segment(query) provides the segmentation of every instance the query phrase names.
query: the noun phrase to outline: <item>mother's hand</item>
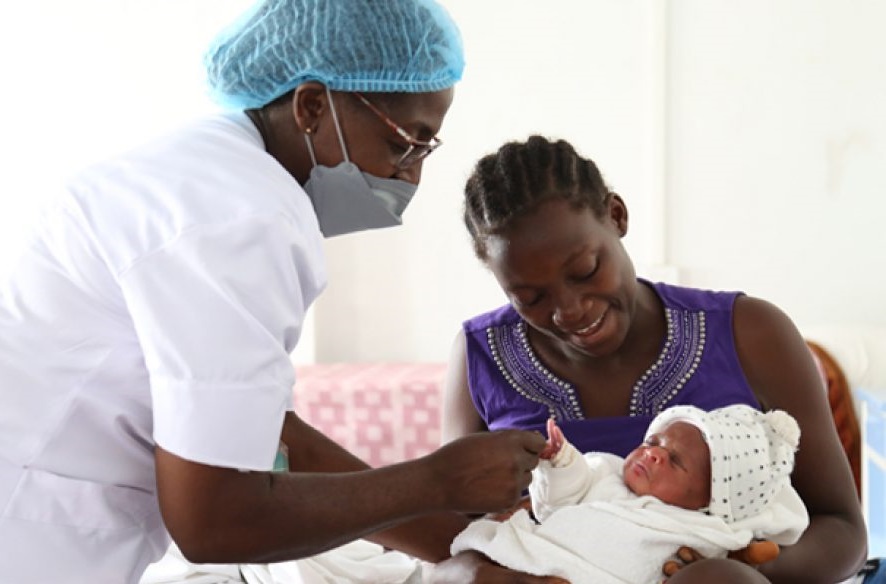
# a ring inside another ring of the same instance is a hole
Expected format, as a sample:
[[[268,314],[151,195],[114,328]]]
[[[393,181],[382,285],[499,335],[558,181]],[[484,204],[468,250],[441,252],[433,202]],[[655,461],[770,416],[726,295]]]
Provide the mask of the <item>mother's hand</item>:
[[[775,560],[780,555],[780,548],[775,542],[768,540],[760,540],[758,541],[753,541],[745,548],[733,551],[728,554],[728,557],[755,567],[761,564]]]
[[[776,559],[780,552],[779,546],[774,542],[767,540],[751,541],[745,548],[729,552],[728,558],[741,562],[753,567]],[[695,550],[689,547],[681,547],[677,552],[677,560],[669,560],[663,567],[662,572],[668,577],[675,575],[681,568],[705,558]]]
[[[496,564],[481,554],[474,552],[462,552],[434,566],[427,581],[431,584],[569,584],[569,582],[561,578],[549,576],[543,577],[530,575],[513,571]]]

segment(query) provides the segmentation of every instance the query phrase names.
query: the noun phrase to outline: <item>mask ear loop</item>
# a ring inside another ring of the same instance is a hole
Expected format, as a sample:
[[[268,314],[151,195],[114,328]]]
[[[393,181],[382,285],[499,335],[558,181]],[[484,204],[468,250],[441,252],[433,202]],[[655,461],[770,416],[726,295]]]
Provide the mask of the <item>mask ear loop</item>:
[[[348,154],[340,127],[337,114],[329,88],[325,87],[336,131],[344,157],[345,162],[350,162]],[[306,131],[304,137],[310,158],[313,166],[317,166],[317,162],[311,136],[311,132]]]
[[[304,137],[309,155],[312,162],[312,167],[317,167],[317,162],[314,150],[310,131],[305,131]]]
[[[335,106],[334,105],[331,92],[327,85],[326,91],[336,131],[342,150],[344,156],[345,162],[350,162],[348,154],[340,127]]]

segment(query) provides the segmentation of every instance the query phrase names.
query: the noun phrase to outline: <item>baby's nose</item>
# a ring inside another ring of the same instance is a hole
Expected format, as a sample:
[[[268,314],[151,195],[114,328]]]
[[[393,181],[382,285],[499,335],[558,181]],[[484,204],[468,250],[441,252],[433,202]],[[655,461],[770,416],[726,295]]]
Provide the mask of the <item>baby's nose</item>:
[[[655,463],[659,463],[666,460],[667,454],[666,450],[658,446],[651,446],[646,449],[644,455]]]

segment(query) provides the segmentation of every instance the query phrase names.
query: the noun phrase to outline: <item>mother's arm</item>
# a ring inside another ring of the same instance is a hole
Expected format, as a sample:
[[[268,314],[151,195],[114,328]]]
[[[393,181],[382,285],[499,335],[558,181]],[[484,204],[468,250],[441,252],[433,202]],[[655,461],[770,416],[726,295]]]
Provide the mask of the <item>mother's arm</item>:
[[[452,345],[444,387],[444,392],[442,408],[442,423],[441,427],[443,443],[447,443],[460,437],[473,433],[488,430],[471,400],[468,385],[466,354],[466,342],[463,330],[459,331]]]
[[[797,544],[783,549],[777,560],[760,567],[761,571],[773,582],[833,583],[847,578],[859,569],[867,554],[865,528],[850,468],[838,437],[821,378],[804,340],[790,319],[780,310],[768,302],[743,295],[736,300],[734,314],[734,334],[738,355],[747,379],[764,409],[781,409],[793,415],[800,425],[801,435],[792,482],[808,508],[811,523]]]

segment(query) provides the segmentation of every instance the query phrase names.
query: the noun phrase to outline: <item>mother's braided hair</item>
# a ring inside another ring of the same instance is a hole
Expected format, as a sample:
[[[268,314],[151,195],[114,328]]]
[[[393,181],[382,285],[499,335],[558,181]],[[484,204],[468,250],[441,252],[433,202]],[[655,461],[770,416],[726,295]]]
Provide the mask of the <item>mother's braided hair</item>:
[[[611,194],[594,162],[581,157],[569,143],[563,140],[551,141],[535,134],[525,142],[514,141],[504,144],[497,152],[484,156],[476,165],[465,186],[464,221],[473,241],[475,253],[482,261],[487,259],[486,238],[503,230],[516,218],[534,210],[541,201],[552,199],[565,199],[578,208],[591,208],[597,217],[602,217]]]

